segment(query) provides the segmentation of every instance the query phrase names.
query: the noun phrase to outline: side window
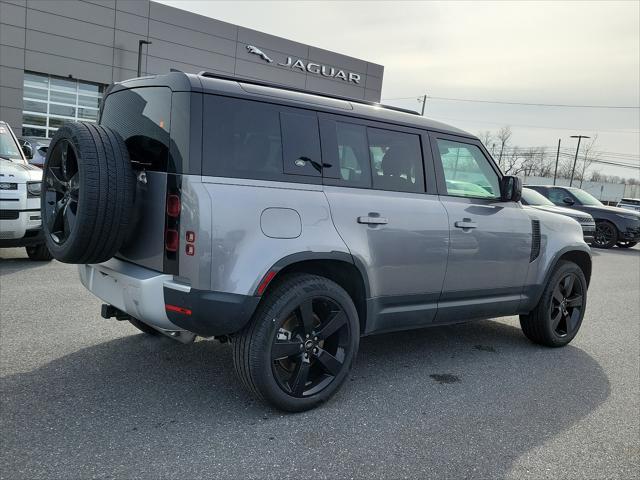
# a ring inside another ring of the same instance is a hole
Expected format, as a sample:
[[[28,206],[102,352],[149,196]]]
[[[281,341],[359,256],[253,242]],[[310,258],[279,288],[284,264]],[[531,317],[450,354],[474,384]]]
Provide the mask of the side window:
[[[354,124],[340,122],[336,122],[337,152],[339,167],[339,175],[346,186],[371,187],[371,182],[370,161],[367,140],[367,134],[366,127]]]
[[[283,181],[283,161],[279,111],[276,107],[258,102],[206,95],[204,106],[203,157],[202,175]]]
[[[373,189],[420,193],[424,192],[424,177],[420,139],[418,135],[380,129],[368,128],[368,142],[372,168]]]
[[[569,193],[563,189],[559,188],[552,188],[547,190],[549,200],[555,204],[563,206],[566,204],[562,201],[567,197],[571,197]]]
[[[443,168],[447,191],[447,195],[466,197],[495,199],[500,197],[499,178],[482,152],[476,145],[463,143],[444,139],[437,139],[437,144]]]
[[[291,174],[321,177],[322,164],[319,133],[317,116],[315,112],[311,113],[302,111],[298,112],[285,111],[280,113],[280,119],[282,128],[284,163],[284,173]]]

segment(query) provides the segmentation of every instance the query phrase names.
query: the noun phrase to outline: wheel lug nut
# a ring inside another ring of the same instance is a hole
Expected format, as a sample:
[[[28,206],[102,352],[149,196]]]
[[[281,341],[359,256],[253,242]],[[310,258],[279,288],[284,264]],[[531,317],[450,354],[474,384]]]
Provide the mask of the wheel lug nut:
[[[317,354],[318,352],[318,348],[314,348],[313,351],[314,354]]]
[[[314,337],[314,341],[317,341],[319,339],[316,337]]]

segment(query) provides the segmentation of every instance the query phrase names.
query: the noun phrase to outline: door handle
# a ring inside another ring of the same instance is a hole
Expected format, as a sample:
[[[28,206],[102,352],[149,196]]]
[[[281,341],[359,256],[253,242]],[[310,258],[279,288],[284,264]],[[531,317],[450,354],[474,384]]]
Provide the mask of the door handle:
[[[369,216],[361,216],[357,217],[357,222],[361,224],[379,225],[383,225],[388,223],[388,219],[383,217]]]
[[[456,228],[469,229],[477,228],[478,224],[470,219],[466,218],[461,221],[456,221],[454,224]]]

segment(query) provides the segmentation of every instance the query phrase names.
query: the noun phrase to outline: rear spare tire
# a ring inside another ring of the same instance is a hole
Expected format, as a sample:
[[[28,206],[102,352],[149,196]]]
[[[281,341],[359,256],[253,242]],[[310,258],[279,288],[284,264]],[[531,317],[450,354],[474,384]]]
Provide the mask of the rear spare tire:
[[[99,263],[110,259],[122,246],[128,235],[132,221],[135,190],[135,177],[131,167],[126,146],[121,136],[109,128],[87,122],[68,122],[58,129],[49,146],[43,174],[43,189],[41,203],[44,235],[47,247],[55,259],[68,263]]]

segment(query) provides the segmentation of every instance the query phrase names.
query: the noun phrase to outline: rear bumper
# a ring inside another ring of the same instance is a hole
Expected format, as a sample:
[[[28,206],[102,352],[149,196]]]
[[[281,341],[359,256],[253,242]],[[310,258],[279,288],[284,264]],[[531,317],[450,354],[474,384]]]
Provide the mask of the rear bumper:
[[[234,333],[240,330],[248,323],[258,304],[260,297],[218,292],[196,290],[192,289],[188,292],[172,288],[166,285],[164,289],[164,300],[168,306],[166,313],[170,321],[185,330],[190,331],[202,336],[214,336]]]
[[[242,329],[251,317],[259,301],[259,297],[198,290],[193,289],[186,285],[175,282],[172,275],[165,274],[114,258],[105,263],[93,265],[79,265],[79,273],[82,284],[98,298],[139,320],[161,330],[176,331],[188,331],[203,336],[213,336],[233,333]]]

